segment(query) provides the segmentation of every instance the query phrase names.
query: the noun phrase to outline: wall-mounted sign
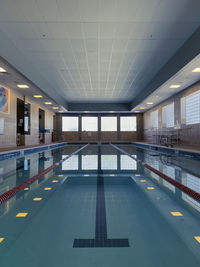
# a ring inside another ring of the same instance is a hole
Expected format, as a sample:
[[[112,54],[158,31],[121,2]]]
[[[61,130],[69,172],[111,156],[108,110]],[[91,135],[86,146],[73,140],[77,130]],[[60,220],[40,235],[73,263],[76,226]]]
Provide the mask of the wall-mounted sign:
[[[7,113],[9,113],[9,93],[10,93],[9,89],[4,87],[0,85],[0,112]]]

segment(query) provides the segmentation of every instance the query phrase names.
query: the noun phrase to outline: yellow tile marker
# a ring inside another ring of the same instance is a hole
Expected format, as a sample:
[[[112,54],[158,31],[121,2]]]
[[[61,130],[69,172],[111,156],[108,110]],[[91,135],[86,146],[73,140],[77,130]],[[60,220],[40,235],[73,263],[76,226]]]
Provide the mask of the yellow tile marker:
[[[58,183],[60,181],[56,180],[52,180],[52,183]]]
[[[172,212],[170,213],[174,216],[183,216],[182,213],[178,212]]]
[[[0,243],[2,243],[4,239],[5,238],[1,238],[0,236]]]
[[[24,188],[25,191],[27,191],[31,188],[25,187],[27,188]]]
[[[47,191],[51,190],[53,188],[49,187],[45,187],[44,190]]]
[[[148,190],[154,190],[156,188],[152,187],[147,187]]]
[[[29,214],[27,213],[19,213],[15,216],[18,217],[25,217]]]
[[[43,199],[40,197],[37,197],[33,198],[33,201],[41,201]]]
[[[141,180],[139,181],[145,183],[147,181],[145,180]]]
[[[194,237],[199,244],[200,242],[200,236],[196,236]]]

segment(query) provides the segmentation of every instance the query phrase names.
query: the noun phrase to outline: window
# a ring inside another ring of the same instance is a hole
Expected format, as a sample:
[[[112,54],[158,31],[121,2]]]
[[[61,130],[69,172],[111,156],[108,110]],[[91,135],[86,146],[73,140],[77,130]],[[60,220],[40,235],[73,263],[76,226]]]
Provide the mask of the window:
[[[132,117],[120,117],[120,131],[136,131],[136,117],[130,116]]]
[[[193,175],[187,173],[186,176],[187,182],[186,186],[195,191],[199,193],[200,193],[200,179],[197,177]],[[191,197],[187,195],[187,199],[197,206],[200,207],[200,203],[199,202],[195,200]]]
[[[117,131],[117,117],[101,117],[101,131]]]
[[[30,135],[30,105],[29,103],[25,103],[24,106],[24,134],[29,135]]]
[[[98,118],[96,117],[82,117],[82,131],[97,131],[98,129]]]
[[[175,168],[170,166],[163,166],[163,173],[171,178],[175,180]],[[175,192],[175,186],[168,182],[164,180],[163,181],[163,185],[165,186],[172,191]]]
[[[82,158],[82,170],[97,170],[98,166],[98,155],[83,155]]]
[[[62,170],[78,170],[78,155],[74,155],[72,156],[63,162],[62,163]],[[67,155],[63,155],[62,158],[63,159],[67,157]]]
[[[101,155],[101,169],[104,170],[108,169],[109,170],[116,170],[117,168],[117,155]]]
[[[137,162],[133,159],[127,155],[120,155],[121,163],[120,161],[121,166],[121,170],[137,170]],[[135,157],[136,157],[136,155],[132,155]]]
[[[75,117],[70,116],[66,117],[62,117],[62,131],[78,131],[78,117]]]
[[[196,93],[186,97],[185,102],[185,109],[186,115],[185,113],[186,119],[186,123],[187,125],[192,124],[200,123],[200,92],[198,92]]]
[[[154,111],[151,113],[151,119],[152,127],[154,128],[158,128],[158,110]]]
[[[162,108],[162,121],[163,125],[167,127],[167,128],[172,127],[174,127],[174,103],[170,104]]]

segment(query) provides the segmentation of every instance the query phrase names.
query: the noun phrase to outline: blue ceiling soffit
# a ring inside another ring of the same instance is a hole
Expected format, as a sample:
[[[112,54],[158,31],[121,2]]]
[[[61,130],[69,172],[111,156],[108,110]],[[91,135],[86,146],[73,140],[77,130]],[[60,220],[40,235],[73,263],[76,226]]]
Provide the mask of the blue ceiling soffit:
[[[146,87],[141,90],[139,90],[139,94],[136,96],[130,104],[130,108],[132,109],[140,103],[169,79],[174,75],[187,64],[199,54],[200,54],[200,26],[192,35],[183,45],[176,53],[165,65],[152,80]]]
[[[129,104],[125,103],[68,103],[68,110],[71,111],[129,111]]]
[[[57,90],[51,86],[51,85],[41,74],[29,61],[26,57],[12,42],[1,30],[0,32],[0,37],[1,35],[0,44],[0,56],[1,56],[28,79],[33,82],[34,80],[34,84],[53,99],[55,100],[55,102],[67,109],[67,103],[65,99],[60,95],[59,95]]]

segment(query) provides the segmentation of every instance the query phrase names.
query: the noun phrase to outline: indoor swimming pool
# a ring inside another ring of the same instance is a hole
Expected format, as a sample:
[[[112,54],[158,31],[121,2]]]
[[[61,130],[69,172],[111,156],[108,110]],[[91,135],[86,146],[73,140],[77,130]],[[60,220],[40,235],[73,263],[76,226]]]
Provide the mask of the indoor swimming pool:
[[[175,181],[179,184],[199,193],[200,189],[199,161],[194,159],[159,153],[155,151],[142,149],[129,144],[69,144],[65,147],[32,154],[19,158],[14,158],[0,162],[0,195],[5,194],[14,188],[21,188],[11,197],[0,204],[0,267],[41,267],[45,266],[52,267],[64,266],[75,267],[133,267],[195,267],[200,266],[200,201],[182,191],[176,186],[143,166],[147,164]],[[25,184],[31,177],[35,177],[34,183]]]

